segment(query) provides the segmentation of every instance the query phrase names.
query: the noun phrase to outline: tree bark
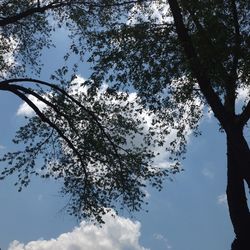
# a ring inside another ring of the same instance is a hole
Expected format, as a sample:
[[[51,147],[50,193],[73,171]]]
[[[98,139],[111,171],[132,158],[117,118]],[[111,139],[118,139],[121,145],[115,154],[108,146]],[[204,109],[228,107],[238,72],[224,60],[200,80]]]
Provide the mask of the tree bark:
[[[245,169],[250,167],[249,162],[250,157],[249,152],[249,148],[247,143],[243,135],[242,129],[237,128],[233,128],[231,131],[227,132],[227,158],[228,162],[227,189],[227,197],[230,217],[232,222],[235,234],[235,239],[232,245],[232,250],[250,250],[250,214],[249,209],[247,204],[247,200],[245,191],[244,180],[245,176],[244,175]]]

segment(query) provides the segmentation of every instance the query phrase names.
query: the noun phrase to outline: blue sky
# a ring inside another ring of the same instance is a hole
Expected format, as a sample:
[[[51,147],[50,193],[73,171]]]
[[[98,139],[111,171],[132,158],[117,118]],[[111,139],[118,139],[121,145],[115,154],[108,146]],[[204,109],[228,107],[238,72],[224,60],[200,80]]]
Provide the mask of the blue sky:
[[[50,180],[42,180],[34,177],[29,187],[19,194],[14,186],[15,176],[0,182],[0,192],[1,208],[0,219],[1,223],[0,232],[0,247],[4,250],[25,250],[52,249],[81,250],[86,249],[90,250],[99,249],[140,250],[144,249],[159,250],[171,249],[176,250],[228,250],[233,239],[233,231],[230,222],[225,198],[226,178],[226,160],[225,135],[218,132],[218,125],[214,118],[206,115],[201,124],[203,135],[197,138],[190,138],[184,167],[185,171],[175,176],[173,182],[167,180],[161,193],[149,189],[149,198],[148,213],[142,212],[131,215],[124,213],[115,219],[106,217],[106,225],[102,229],[81,223],[66,213],[63,208],[67,200],[59,196],[60,183]],[[15,131],[22,122],[22,117],[16,115],[21,101],[8,93],[0,92],[0,114],[2,118],[0,125],[0,154],[13,149],[14,145],[10,143]],[[41,76],[42,79],[48,79],[49,72],[56,68],[57,63],[60,59],[65,48],[64,32],[55,35],[55,40],[58,45],[57,49],[48,51],[44,56],[45,67]],[[86,76],[88,71],[88,65],[82,65],[82,76]]]

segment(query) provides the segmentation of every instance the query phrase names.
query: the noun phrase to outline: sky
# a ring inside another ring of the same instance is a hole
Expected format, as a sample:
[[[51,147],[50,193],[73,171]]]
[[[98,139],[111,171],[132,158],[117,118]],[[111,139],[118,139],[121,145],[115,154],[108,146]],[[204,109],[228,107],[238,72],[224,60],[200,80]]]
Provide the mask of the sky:
[[[225,194],[226,184],[226,161],[225,134],[219,132],[219,125],[212,115],[206,114],[200,124],[202,136],[195,138],[190,136],[188,143],[188,152],[182,167],[186,170],[174,176],[173,181],[165,181],[163,190],[159,192],[152,189],[147,189],[149,206],[145,207],[149,212],[142,211],[134,214],[123,212],[114,218],[108,215],[104,218],[106,223],[101,228],[85,221],[79,221],[67,214],[64,208],[67,202],[66,198],[60,196],[58,192],[61,184],[53,180],[44,180],[34,177],[28,187],[19,193],[14,185],[15,176],[0,182],[0,244],[1,250],[84,250],[173,250],[229,250],[233,237],[233,231],[229,217]],[[13,150],[14,146],[11,140],[16,130],[24,121],[20,109],[22,102],[15,97],[8,93],[0,92],[0,115],[1,119],[0,128],[0,156],[5,152]],[[64,31],[57,34],[54,38],[58,46],[44,54],[42,60],[46,62],[41,75],[42,80],[49,76],[48,72],[56,68],[56,64],[60,59],[65,49]],[[89,67],[86,63],[81,66],[82,77],[87,77]],[[5,165],[1,163],[1,168]]]

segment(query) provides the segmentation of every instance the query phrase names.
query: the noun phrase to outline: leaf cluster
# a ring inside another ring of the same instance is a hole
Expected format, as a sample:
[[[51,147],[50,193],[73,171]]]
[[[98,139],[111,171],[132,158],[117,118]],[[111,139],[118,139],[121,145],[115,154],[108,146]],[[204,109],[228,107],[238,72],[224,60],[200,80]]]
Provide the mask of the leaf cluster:
[[[153,163],[154,154],[154,143],[149,147],[147,142],[152,141],[151,135],[145,131],[146,119],[142,116],[138,117],[139,112],[142,108],[136,100],[129,100],[129,95],[121,92],[114,97],[114,93],[110,94],[108,90],[99,91],[97,97],[87,93],[86,88],[80,88],[76,93],[71,94],[77,102],[72,102],[64,96],[52,92],[46,97],[49,103],[57,103],[56,108],[52,106],[44,109],[43,114],[53,122],[54,128],[43,122],[36,116],[28,118],[28,123],[19,129],[14,140],[22,150],[4,155],[1,161],[8,162],[9,166],[1,172],[1,180],[17,171],[19,180],[16,184],[20,190],[29,184],[31,175],[37,175],[43,178],[54,178],[63,181],[62,194],[69,197],[68,210],[70,214],[86,218],[93,218],[102,223],[101,217],[107,207],[115,208],[119,203],[122,209],[126,208],[130,211],[140,210],[145,199],[145,188],[148,183],[158,189],[162,189],[162,180],[177,170],[156,167]],[[64,138],[59,135],[57,128],[63,134]],[[70,140],[70,145],[65,138]],[[80,102],[81,106],[76,103]],[[155,135],[159,132],[155,131]]]

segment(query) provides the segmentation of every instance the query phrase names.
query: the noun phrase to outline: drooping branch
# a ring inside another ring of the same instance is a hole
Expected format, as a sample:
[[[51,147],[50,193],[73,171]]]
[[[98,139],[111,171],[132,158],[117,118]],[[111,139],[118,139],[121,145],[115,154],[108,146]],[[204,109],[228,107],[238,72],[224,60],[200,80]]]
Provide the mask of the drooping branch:
[[[3,86],[1,86],[1,89],[7,91],[11,92],[20,98],[30,106],[41,120],[46,123],[53,129],[57,132],[60,137],[66,142],[69,147],[74,153],[78,158],[80,162],[84,172],[85,176],[85,180],[87,180],[88,176],[88,174],[85,166],[82,159],[82,156],[75,146],[73,144],[69,138],[65,136],[63,132],[58,126],[42,113],[38,107],[24,94],[17,90],[15,86],[11,86],[11,85],[6,84]]]
[[[74,125],[72,123],[71,119],[65,114],[58,109],[58,107],[39,94],[32,90],[19,85],[11,84],[11,86],[16,88],[17,90],[21,90],[23,93],[32,95],[33,96],[38,99],[38,100],[42,102],[53,109],[57,114],[58,115],[65,118],[67,121],[71,129],[77,134],[77,132]]]
[[[95,118],[95,120],[99,120],[98,119],[93,112],[89,110],[85,107],[77,100],[72,96],[68,94],[65,90],[59,87],[55,84],[52,84],[48,82],[36,79],[30,78],[13,78],[15,79],[10,79],[0,82],[0,90],[1,88],[1,87],[7,84],[20,83],[29,83],[41,85],[49,87],[54,90],[57,91],[62,94],[74,103],[76,104],[89,114]]]
[[[110,4],[97,4],[93,3],[90,1],[69,0],[63,1],[59,1],[57,0],[43,6],[38,2],[37,6],[28,9],[15,15],[7,17],[1,17],[0,20],[0,27],[15,23],[23,19],[33,15],[37,13],[44,13],[47,11],[60,8],[67,6],[78,5],[80,5],[92,8],[104,8],[134,4],[145,2],[147,2],[150,0],[137,0],[127,1]]]
[[[184,24],[183,19],[179,5],[176,0],[168,0],[169,4],[174,20],[178,37],[181,42],[186,56],[189,61],[191,69],[193,73],[196,78],[202,92],[211,108],[225,130],[227,130],[230,123],[232,117],[228,113],[221,102],[219,97],[212,88],[210,80],[207,75],[207,74],[198,57],[197,54],[187,30]]]
[[[12,87],[14,87],[19,90],[22,90],[24,93],[32,95],[45,104],[52,108],[57,114],[66,119],[71,129],[73,129],[76,134],[78,134],[78,133],[75,128],[75,127],[69,117],[58,109],[57,106],[50,102],[40,95],[33,91],[29,89],[22,86],[11,84]],[[95,115],[93,117],[93,112],[91,112],[92,114],[92,119],[96,122],[104,137],[105,138],[107,138],[113,149],[118,158],[120,165],[122,165],[120,161],[119,152],[118,154],[117,148],[122,149],[122,150],[127,152],[127,151],[118,145],[114,143],[112,139],[108,133],[106,133],[103,127]],[[74,99],[81,108],[83,108],[84,107],[86,111],[86,109],[83,105],[76,100]]]
[[[107,139],[112,146],[114,150],[114,152],[118,155],[117,149],[119,148],[121,150],[127,153],[127,150],[114,143],[110,135],[106,132],[104,128],[100,122],[99,119],[96,114],[92,111],[88,109],[83,105],[76,99],[71,95],[69,94],[63,89],[54,84],[48,83],[48,82],[36,79],[28,78],[19,78],[15,79],[10,79],[0,82],[0,87],[6,84],[11,84],[20,82],[21,83],[30,83],[37,84],[49,87],[52,89],[57,91],[66,97],[71,101],[77,105],[81,108],[88,114],[90,115],[93,120],[97,125],[101,131],[102,133]]]
[[[10,79],[0,82],[0,89],[5,89],[6,87],[9,88],[8,86],[9,84],[13,87],[17,89],[22,90],[24,93],[33,95],[34,96],[39,100],[51,107],[60,115],[64,117],[65,117],[69,124],[70,126],[71,122],[70,119],[64,114],[58,110],[58,108],[53,104],[38,94],[31,90],[22,86],[14,84],[15,83],[30,83],[37,84],[49,87],[54,90],[60,93],[74,103],[88,114],[91,118],[97,125],[102,133],[103,137],[107,139],[113,149],[115,154],[117,157],[120,164],[121,166],[119,151],[118,153],[118,149],[125,152],[125,153],[129,154],[129,151],[115,143],[111,137],[105,130],[103,126],[100,122],[99,119],[95,113],[87,108],[71,95],[69,94],[63,89],[54,84],[53,84],[43,81],[37,79],[27,78],[19,78],[17,79]],[[74,129],[74,126],[72,126],[72,129]]]

